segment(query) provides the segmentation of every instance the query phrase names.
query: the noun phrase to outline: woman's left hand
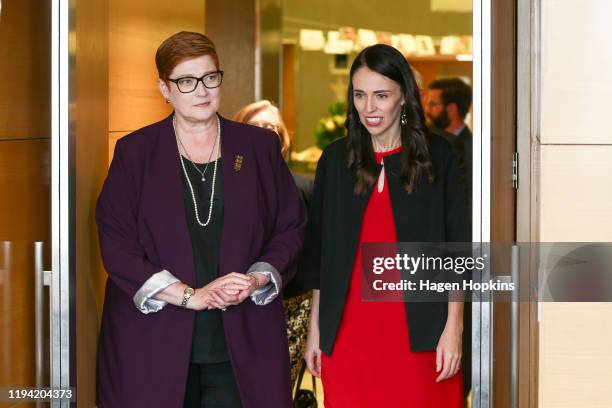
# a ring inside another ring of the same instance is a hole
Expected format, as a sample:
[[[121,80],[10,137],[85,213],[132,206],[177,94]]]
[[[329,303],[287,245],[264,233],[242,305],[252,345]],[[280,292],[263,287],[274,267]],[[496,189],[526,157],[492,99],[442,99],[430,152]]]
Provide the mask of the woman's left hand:
[[[231,302],[229,301],[225,303],[227,306],[240,304],[252,294],[256,290],[268,284],[270,280],[266,275],[258,273],[254,273],[249,275],[242,275],[242,278],[249,282],[248,286],[241,284],[239,285],[231,281],[225,281],[222,277],[217,280],[215,286],[223,292],[222,297],[225,298],[225,295],[233,297],[237,295],[237,299]],[[231,274],[225,276],[231,276]]]
[[[436,379],[436,383],[452,377],[459,371],[461,365],[462,349],[462,335],[463,329],[462,325],[447,322],[447,323],[438,343],[436,350],[436,372],[440,373]]]
[[[270,279],[266,275],[259,273],[254,273],[247,275],[251,280],[252,284],[247,288],[239,291],[238,296],[241,302],[248,298],[256,290],[263,287],[269,283]]]

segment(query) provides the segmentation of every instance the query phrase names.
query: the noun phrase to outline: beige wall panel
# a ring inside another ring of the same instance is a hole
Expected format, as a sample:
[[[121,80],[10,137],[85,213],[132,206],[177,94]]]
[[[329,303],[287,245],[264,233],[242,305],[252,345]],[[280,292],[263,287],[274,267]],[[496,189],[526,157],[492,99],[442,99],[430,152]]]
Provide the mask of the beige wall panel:
[[[585,407],[594,408],[612,406],[612,396],[609,391],[609,386],[612,382],[612,355],[609,351],[609,346],[612,342],[612,326],[604,324],[612,313],[612,304],[578,303],[542,303],[540,307],[540,324],[539,399],[541,408]],[[612,162],[608,159],[612,154],[612,146],[541,146],[541,228],[540,235],[542,241],[612,241]]]
[[[0,77],[2,82],[0,96],[0,139],[50,138],[50,61],[51,57],[50,52],[51,9],[49,0],[16,0],[18,1],[2,1],[2,17],[0,23]]]
[[[610,115],[610,102],[612,95],[612,42],[604,39],[612,37],[612,25],[609,20],[612,13],[612,2],[608,0],[542,0],[542,66],[541,79],[542,93],[541,142],[547,144],[612,144],[612,134],[602,120]]]
[[[132,131],[163,118],[171,112],[171,108],[164,102],[157,88],[157,73],[154,60],[156,50],[161,42],[169,36],[179,31],[193,31],[204,32],[205,20],[205,1],[181,0],[154,2],[146,0],[109,0],[109,130],[114,131]]]
[[[564,241],[569,242],[612,241],[612,170],[612,146],[541,146],[541,183],[540,200],[541,241],[545,242]]]
[[[541,0],[542,26],[541,119],[540,192],[540,240],[566,242],[612,241],[612,161],[612,135],[601,121],[609,116],[609,101],[612,96],[612,43],[604,40],[612,35],[609,17],[612,13],[612,2],[605,0]],[[586,303],[542,303],[540,307],[539,356],[539,406],[545,408],[584,407],[595,408],[612,406],[610,387],[612,380],[612,357],[609,347],[612,342],[612,328],[607,323],[612,312],[612,304]]]
[[[612,311],[612,303],[543,303],[540,307],[540,349],[539,408],[574,408],[578,407],[599,408],[609,408],[612,404],[610,389],[612,382],[612,354],[609,349],[612,342],[612,326],[608,324]]]

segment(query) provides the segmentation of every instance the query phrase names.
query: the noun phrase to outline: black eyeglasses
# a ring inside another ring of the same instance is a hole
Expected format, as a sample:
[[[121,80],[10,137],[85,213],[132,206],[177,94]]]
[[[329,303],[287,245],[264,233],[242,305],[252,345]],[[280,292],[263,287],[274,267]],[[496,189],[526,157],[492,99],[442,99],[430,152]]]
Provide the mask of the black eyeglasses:
[[[210,89],[218,88],[221,84],[223,79],[223,71],[219,70],[211,73],[206,74],[198,78],[194,77],[183,77],[176,79],[167,79],[176,84],[178,89],[182,93],[191,93],[197,88],[198,82],[202,82],[205,88]]]

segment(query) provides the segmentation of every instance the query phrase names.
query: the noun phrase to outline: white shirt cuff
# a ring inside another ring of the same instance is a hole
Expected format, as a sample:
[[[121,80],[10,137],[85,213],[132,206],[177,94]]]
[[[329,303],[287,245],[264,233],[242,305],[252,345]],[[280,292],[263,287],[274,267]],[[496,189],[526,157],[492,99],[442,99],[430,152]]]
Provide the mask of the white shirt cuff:
[[[134,304],[142,313],[147,314],[160,311],[166,306],[167,302],[152,298],[157,294],[165,289],[172,284],[181,281],[166,270],[162,270],[149,278],[136,293],[133,298]]]
[[[254,291],[250,297],[253,302],[258,305],[266,305],[273,301],[278,295],[282,287],[282,277],[275,267],[266,262],[257,262],[251,266],[247,272],[247,276],[254,273],[260,273],[268,277],[270,281],[268,284]]]

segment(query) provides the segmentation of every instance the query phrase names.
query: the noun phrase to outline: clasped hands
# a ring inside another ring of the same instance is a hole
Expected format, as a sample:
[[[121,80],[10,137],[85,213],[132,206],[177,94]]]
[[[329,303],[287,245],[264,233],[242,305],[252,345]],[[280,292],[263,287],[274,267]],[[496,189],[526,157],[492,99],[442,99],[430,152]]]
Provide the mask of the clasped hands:
[[[189,300],[186,308],[199,311],[202,310],[219,309],[224,311],[230,306],[240,304],[256,290],[268,284],[270,280],[269,277],[261,273],[254,273],[247,275],[241,273],[233,272],[218,278],[201,288],[195,289],[195,293]]]

